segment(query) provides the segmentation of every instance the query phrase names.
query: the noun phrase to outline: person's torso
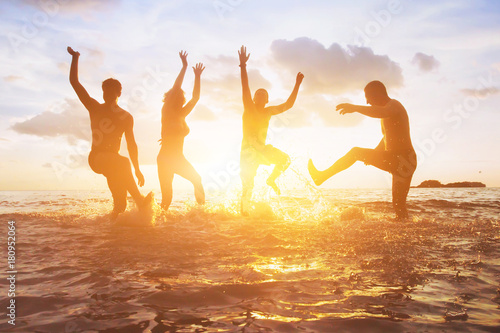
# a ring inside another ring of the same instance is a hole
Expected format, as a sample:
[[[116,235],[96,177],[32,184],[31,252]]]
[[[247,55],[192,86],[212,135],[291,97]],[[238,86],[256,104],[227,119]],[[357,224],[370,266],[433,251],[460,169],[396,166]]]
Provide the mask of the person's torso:
[[[242,145],[259,146],[263,146],[265,145],[271,116],[267,109],[258,110],[254,107],[246,109],[243,114],[243,141]]]
[[[99,104],[94,110],[89,111],[92,133],[92,150],[112,152],[119,152],[121,143],[121,139],[125,131],[127,122],[128,122],[131,115],[126,111],[117,106],[113,107],[104,104]]]
[[[387,118],[382,118],[381,121],[382,131],[384,135],[385,145],[385,149],[388,151],[400,152],[413,150],[410,134],[409,120],[407,112],[401,103],[392,99],[390,103],[393,103],[394,113],[393,115]]]
[[[162,151],[167,152],[173,152],[182,153],[183,150],[184,138],[189,134],[190,130],[186,122],[184,117],[178,115],[178,112],[175,113],[168,109],[165,106],[162,110],[162,124],[161,137]]]

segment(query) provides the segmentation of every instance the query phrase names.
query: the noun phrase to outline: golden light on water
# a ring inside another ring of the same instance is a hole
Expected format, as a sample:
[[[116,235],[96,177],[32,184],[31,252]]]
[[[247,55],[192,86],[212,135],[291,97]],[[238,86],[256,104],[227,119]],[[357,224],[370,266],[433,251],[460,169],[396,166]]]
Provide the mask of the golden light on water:
[[[255,263],[250,266],[256,271],[265,274],[266,276],[273,277],[277,274],[284,273],[282,274],[290,273],[294,273],[309,270],[320,269],[321,265],[317,262],[307,263],[294,264],[285,262],[283,258],[277,257],[271,257],[267,258],[262,258]]]

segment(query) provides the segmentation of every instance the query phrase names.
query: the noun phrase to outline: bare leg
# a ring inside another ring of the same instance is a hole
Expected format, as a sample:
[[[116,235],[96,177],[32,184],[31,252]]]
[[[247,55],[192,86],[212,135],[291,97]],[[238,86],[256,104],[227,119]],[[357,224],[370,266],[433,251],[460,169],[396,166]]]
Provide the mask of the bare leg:
[[[113,200],[113,210],[111,214],[111,218],[114,219],[121,213],[125,211],[127,206],[127,190],[123,184],[122,184],[118,178],[111,177],[107,177],[108,186],[112,194]]]
[[[144,197],[139,190],[132,172],[130,161],[126,158],[120,155],[121,159],[120,164],[121,169],[119,173],[121,175],[121,179],[124,183],[128,192],[129,192],[138,207],[142,207],[144,204]]]
[[[101,173],[108,178],[108,185],[112,192],[121,192],[117,195],[120,199],[123,195],[123,189],[129,192],[139,208],[145,205],[145,199],[139,191],[132,172],[130,162],[127,158],[116,153],[100,152],[95,155],[92,161],[93,165],[92,167],[102,171]]]
[[[392,189],[392,197],[393,207],[396,214],[396,218],[399,220],[403,220],[408,218],[408,215],[406,203],[407,195],[409,191],[412,177],[401,177],[393,174]]]
[[[249,215],[249,211],[254,183],[254,178],[256,174],[258,168],[258,164],[251,163],[242,161],[241,170],[242,191],[241,206],[241,214],[247,216]]]
[[[159,155],[157,159],[158,173],[162,195],[162,199],[161,206],[163,210],[168,210],[172,200],[172,184],[174,173],[172,169],[168,160],[163,158]]]
[[[203,186],[201,177],[190,163],[183,157],[179,164],[178,170],[176,170],[176,173],[188,180],[193,184],[195,193],[195,197],[198,204],[205,204],[205,194]]]
[[[274,168],[273,171],[265,183],[268,185],[279,195],[281,194],[280,188],[276,184],[276,180],[290,165],[291,161],[289,156],[280,150],[271,146],[266,146],[270,148],[267,148],[270,156],[266,156],[267,160],[274,164]]]
[[[356,161],[362,161],[385,171],[390,171],[390,163],[384,159],[384,155],[385,151],[380,151],[373,149],[369,149],[354,147],[345,155],[338,160],[329,168],[323,171],[318,171],[311,160],[308,161],[308,168],[309,172],[315,184],[318,186],[331,177],[336,174],[351,167]]]
[[[241,214],[247,216],[249,215],[249,211],[253,188],[253,179],[252,181],[248,180],[243,180],[242,178],[242,193],[241,204],[240,211],[241,209]],[[249,184],[252,183],[251,185]]]

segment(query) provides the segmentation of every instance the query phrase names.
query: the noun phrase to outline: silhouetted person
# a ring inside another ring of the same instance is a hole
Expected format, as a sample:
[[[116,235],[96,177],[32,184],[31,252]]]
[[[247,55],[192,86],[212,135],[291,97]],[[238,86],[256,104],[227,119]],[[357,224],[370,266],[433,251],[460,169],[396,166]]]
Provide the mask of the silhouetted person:
[[[193,68],[195,76],[195,80],[192,99],[187,103],[181,86],[187,69],[187,53],[182,51],[179,54],[182,61],[182,68],[173,86],[168,92],[164,94],[162,112],[161,148],[157,158],[158,172],[162,194],[162,200],[161,205],[163,209],[167,210],[171,204],[172,198],[172,182],[175,173],[190,181],[194,187],[196,201],[200,204],[205,204],[205,195],[200,175],[196,171],[192,165],[188,162],[183,153],[183,148],[185,136],[189,134],[189,128],[186,123],[185,118],[194,108],[200,97],[200,87],[201,75],[204,69],[203,64],[199,63]]]
[[[275,182],[277,177],[287,169],[290,163],[290,159],[288,155],[280,150],[270,145],[266,145],[266,141],[269,124],[271,116],[279,114],[288,110],[293,106],[297,96],[299,88],[304,76],[301,72],[297,74],[295,86],[289,98],[285,103],[275,106],[265,106],[268,102],[268,92],[264,89],[258,89],[255,93],[253,100],[251,94],[246,67],[246,63],[250,55],[246,53],[246,47],[242,46],[239,52],[238,51],[241,71],[242,93],[244,109],[243,118],[243,137],[241,149],[240,160],[242,187],[242,193],[241,210],[242,214],[248,214],[248,205],[251,199],[255,176],[259,165],[275,165],[273,170],[266,183],[273,188],[278,195],[280,191]]]
[[[102,86],[104,103],[100,103],[91,97],[78,80],[78,61],[80,54],[68,46],[67,51],[72,57],[69,80],[80,100],[89,112],[92,134],[92,147],[88,159],[89,165],[93,171],[106,177],[108,185],[113,197],[114,208],[112,212],[112,218],[116,218],[117,215],[125,210],[127,206],[127,191],[132,196],[139,209],[143,208],[151,198],[151,194],[146,197],[142,196],[135,182],[132,172],[129,159],[119,154],[122,137],[125,133],[128,151],[140,186],[144,186],[144,177],[139,169],[138,156],[138,150],[133,131],[133,125],[134,121],[132,115],[118,106],[117,101],[121,94],[121,85],[119,81],[110,78],[102,82]]]
[[[318,186],[334,175],[350,167],[357,161],[362,161],[368,165],[372,165],[380,169],[391,173],[393,177],[392,186],[392,199],[397,219],[408,219],[406,200],[412,177],[417,165],[416,155],[411,141],[408,115],[402,104],[398,101],[390,98],[387,93],[386,88],[380,81],[371,81],[364,89],[367,103],[372,106],[363,106],[346,103],[339,104],[336,108],[342,114],[357,112],[369,117],[381,119],[383,138],[375,149],[370,149],[355,147],[326,170],[318,171],[310,159],[308,165],[309,173]]]

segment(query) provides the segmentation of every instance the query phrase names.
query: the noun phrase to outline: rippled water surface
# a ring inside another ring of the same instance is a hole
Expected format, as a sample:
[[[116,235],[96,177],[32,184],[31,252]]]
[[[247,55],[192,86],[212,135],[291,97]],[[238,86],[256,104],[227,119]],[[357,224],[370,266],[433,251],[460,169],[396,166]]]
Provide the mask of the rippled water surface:
[[[500,330],[500,188],[480,189],[414,189],[410,191],[409,206],[412,219],[404,223],[393,221],[389,190],[326,190],[279,198],[267,193],[257,197],[253,217],[242,217],[237,214],[237,195],[218,196],[201,209],[179,197],[167,215],[155,208],[148,216],[141,216],[132,209],[114,224],[105,215],[112,208],[108,192],[0,192],[0,204],[3,236],[7,234],[7,221],[15,220],[17,228],[17,324],[13,329],[0,318],[0,330],[16,332],[360,332],[495,332]],[[8,299],[5,292],[0,295],[0,307],[5,309]],[[7,280],[1,279],[2,290],[6,290]],[[2,258],[6,257],[6,247],[2,246]]]

